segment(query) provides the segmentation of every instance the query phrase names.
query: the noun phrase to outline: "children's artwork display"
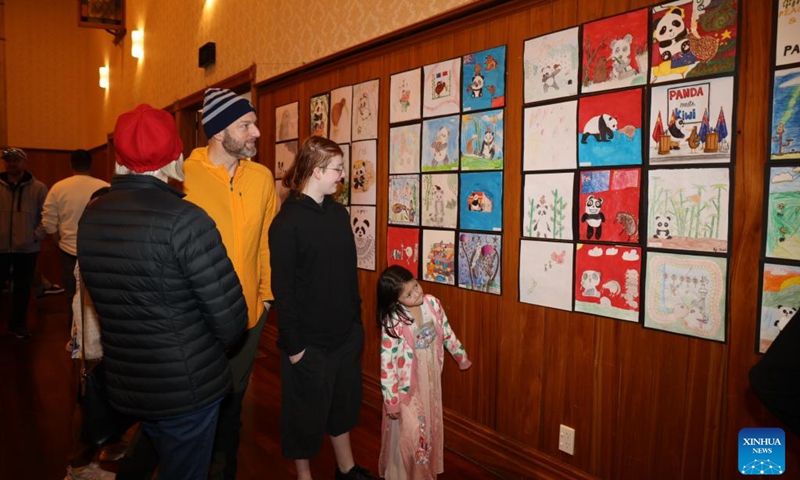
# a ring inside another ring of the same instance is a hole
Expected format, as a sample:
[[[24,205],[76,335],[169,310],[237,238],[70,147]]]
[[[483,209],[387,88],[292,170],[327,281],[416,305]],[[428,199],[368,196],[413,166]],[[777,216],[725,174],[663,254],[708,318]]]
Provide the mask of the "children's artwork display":
[[[652,7],[651,36],[653,40],[650,53],[651,63],[651,72],[650,79],[651,83],[679,80],[734,72],[736,65],[736,50],[738,26],[737,0],[680,0]]]
[[[797,2],[777,0],[776,2],[776,9],[775,13],[777,18],[776,27],[775,65],[782,66],[800,62],[800,9]]]
[[[524,179],[522,233],[523,237],[572,240],[573,236],[573,206],[574,172],[567,172],[563,173],[541,174],[527,174]]]
[[[641,249],[637,247],[616,245],[594,245],[577,243],[575,253],[575,311],[633,322],[638,322],[639,314],[641,279]]]
[[[330,139],[337,143],[349,143],[351,140],[352,103],[353,95],[353,86],[346,86],[331,91],[330,120]]]
[[[280,143],[275,143],[275,179],[282,179],[293,164],[298,150],[298,143],[297,140]]]
[[[455,264],[456,260],[455,253],[455,231],[449,230],[433,230],[423,229],[421,253],[422,273],[422,280],[450,285],[455,285]]]
[[[389,177],[388,212],[388,223],[391,225],[398,225],[419,226],[419,219],[420,179],[419,175],[392,175]]]
[[[389,105],[390,119],[390,123],[396,123],[414,120],[418,120],[421,115],[421,77],[422,73],[420,67],[409,71],[391,75],[390,80],[390,101]]]
[[[654,87],[651,89],[650,112],[650,130],[648,156],[650,164],[723,163],[731,161],[732,131],[728,130],[727,116],[733,112],[734,90],[734,77],[721,77],[706,80]]]
[[[416,173],[420,172],[420,138],[421,126],[418,122],[410,125],[391,127],[389,133],[389,174]]]
[[[766,225],[765,257],[800,260],[800,167],[773,167],[769,169],[767,208],[765,215]]]
[[[579,239],[586,240],[638,243],[639,239],[639,207],[641,195],[641,172],[639,168],[581,171],[580,176],[580,193],[578,206],[582,209],[580,216]]]
[[[277,107],[276,106],[275,113],[276,142],[280,142],[290,140],[297,139],[299,135],[298,128],[299,102],[294,102]]]
[[[529,103],[577,95],[578,91],[579,51],[578,26],[568,29],[548,34],[525,41],[524,46],[523,66],[524,76],[524,102]]]
[[[376,176],[377,154],[377,144],[376,140],[367,140],[352,143],[351,154],[351,194],[350,196],[351,204],[360,205],[376,205]]]
[[[327,137],[328,133],[329,117],[329,106],[330,98],[329,93],[324,93],[310,98],[310,129],[311,135]]]
[[[569,311],[572,311],[573,295],[572,279],[573,273],[573,244],[569,243],[521,240],[520,247],[519,288],[520,302]]]
[[[423,226],[445,228],[456,228],[458,215],[458,174],[428,174],[422,175],[422,184],[421,195],[422,213],[421,222]]]
[[[725,308],[727,269],[727,262],[726,258],[673,254],[649,251],[647,255],[644,324],[647,327],[721,342],[725,342],[726,321]]]
[[[354,106],[352,118],[352,140],[355,141],[377,138],[378,126],[379,84],[379,80],[376,79],[353,86],[353,102]]]
[[[372,206],[350,206],[351,226],[355,239],[357,258],[357,268],[375,271],[376,267],[376,236],[375,232],[376,212],[376,207]]]
[[[770,263],[764,263],[761,287],[761,307],[759,323],[758,353],[765,353],[772,343],[800,308],[800,267]]]
[[[506,50],[504,45],[479,52],[466,55],[462,58],[463,79],[465,88],[462,98],[463,111],[472,111],[504,107],[505,101]]]
[[[800,96],[800,68],[793,68],[785,70],[778,70],[774,73],[771,138],[770,159],[775,160],[795,160],[800,159],[800,106],[797,101]]]
[[[642,163],[642,89],[632,89],[624,91],[584,97],[579,100],[578,113],[578,157],[580,166],[638,165]]]
[[[334,200],[346,206],[350,204],[350,198],[351,184],[350,179],[351,173],[350,150],[350,144],[340,144],[339,146],[343,152],[343,174],[337,186],[337,190],[333,195]]]
[[[415,278],[419,278],[419,240],[420,230],[416,228],[405,228],[389,226],[387,232],[387,266],[400,265],[406,268],[413,274]]]
[[[645,84],[647,80],[648,52],[648,44],[651,37],[648,33],[648,12],[646,8],[633,11],[584,24],[583,29],[582,60],[582,93],[593,92]]]
[[[461,105],[461,58],[456,58],[423,67],[424,76],[423,85],[423,118],[459,113]]]
[[[501,294],[501,235],[461,232],[459,236],[458,255],[458,286],[461,288],[499,295]]]
[[[524,112],[523,149],[523,171],[572,169],[576,168],[577,150],[576,136],[577,112],[578,101],[563,102],[525,108]]]
[[[426,120],[422,124],[422,138],[421,171],[426,172],[459,170],[459,140],[460,136],[459,115]]]
[[[459,208],[460,212],[459,225],[460,229],[487,231],[502,231],[503,172],[482,172],[480,173],[463,173],[460,177],[460,194]]]
[[[684,250],[712,252],[728,252],[729,222],[730,171],[726,168],[650,170],[649,175],[647,245],[651,247]]]
[[[504,144],[504,111],[501,109],[465,114],[461,118],[461,170],[503,170]]]

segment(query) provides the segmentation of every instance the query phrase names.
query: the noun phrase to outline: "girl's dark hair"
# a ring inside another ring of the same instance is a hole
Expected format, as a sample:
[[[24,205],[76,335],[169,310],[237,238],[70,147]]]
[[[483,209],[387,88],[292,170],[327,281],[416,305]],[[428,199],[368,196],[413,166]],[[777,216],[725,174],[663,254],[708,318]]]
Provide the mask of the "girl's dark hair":
[[[378,280],[377,294],[378,312],[377,319],[380,326],[386,329],[390,337],[399,338],[394,328],[401,322],[407,325],[413,323],[413,319],[407,316],[398,300],[406,283],[410,281],[414,280],[414,276],[404,267],[397,265],[392,265],[385,269],[381,274]]]
[[[283,179],[283,185],[297,193],[301,193],[316,167],[326,167],[329,163],[331,158],[344,155],[339,145],[329,139],[318,136],[310,136],[304,140],[297,153],[294,163],[286,173]]]

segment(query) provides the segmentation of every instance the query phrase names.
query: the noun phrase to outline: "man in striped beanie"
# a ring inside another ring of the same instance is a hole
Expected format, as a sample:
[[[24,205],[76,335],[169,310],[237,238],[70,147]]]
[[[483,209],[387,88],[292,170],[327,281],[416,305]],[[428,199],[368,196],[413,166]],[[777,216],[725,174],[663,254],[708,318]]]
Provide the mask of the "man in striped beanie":
[[[186,199],[203,208],[216,223],[229,257],[241,282],[249,312],[248,329],[239,348],[231,349],[229,356],[233,380],[233,390],[221,405],[209,479],[234,479],[237,467],[241,407],[252,369],[258,344],[273,297],[270,285],[270,263],[268,245],[268,230],[278,206],[273,175],[269,169],[251,159],[257,152],[257,141],[260,136],[255,110],[250,101],[227,89],[210,88],[205,93],[202,117],[202,124],[208,140],[208,147],[195,148],[184,164]]]

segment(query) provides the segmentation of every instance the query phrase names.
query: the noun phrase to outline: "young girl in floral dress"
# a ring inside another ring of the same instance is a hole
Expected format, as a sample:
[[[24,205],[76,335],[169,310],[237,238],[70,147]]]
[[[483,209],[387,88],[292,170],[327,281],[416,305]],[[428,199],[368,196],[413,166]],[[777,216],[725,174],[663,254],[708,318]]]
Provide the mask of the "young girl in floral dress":
[[[395,265],[385,269],[378,280],[378,319],[382,329],[381,352],[381,382],[384,401],[383,412],[382,445],[379,462],[379,475],[389,480],[420,480],[435,479],[443,470],[443,435],[441,377],[445,347],[464,371],[472,365],[463,347],[451,329],[441,304],[437,298],[424,294],[421,287],[410,272],[401,266]]]

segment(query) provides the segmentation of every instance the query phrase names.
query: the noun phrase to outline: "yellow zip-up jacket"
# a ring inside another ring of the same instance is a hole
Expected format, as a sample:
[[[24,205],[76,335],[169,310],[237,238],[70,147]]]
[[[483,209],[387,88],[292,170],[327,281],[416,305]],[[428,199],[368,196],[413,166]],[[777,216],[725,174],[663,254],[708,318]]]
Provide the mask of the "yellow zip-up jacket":
[[[199,206],[215,221],[225,247],[241,283],[248,310],[248,328],[254,327],[264,310],[263,302],[273,300],[270,282],[271,276],[268,243],[268,231],[277,209],[278,202],[275,191],[275,182],[272,172],[260,163],[241,159],[232,179],[225,166],[215,166],[208,156],[208,147],[195,148],[184,164],[185,179],[184,184],[185,199]]]

